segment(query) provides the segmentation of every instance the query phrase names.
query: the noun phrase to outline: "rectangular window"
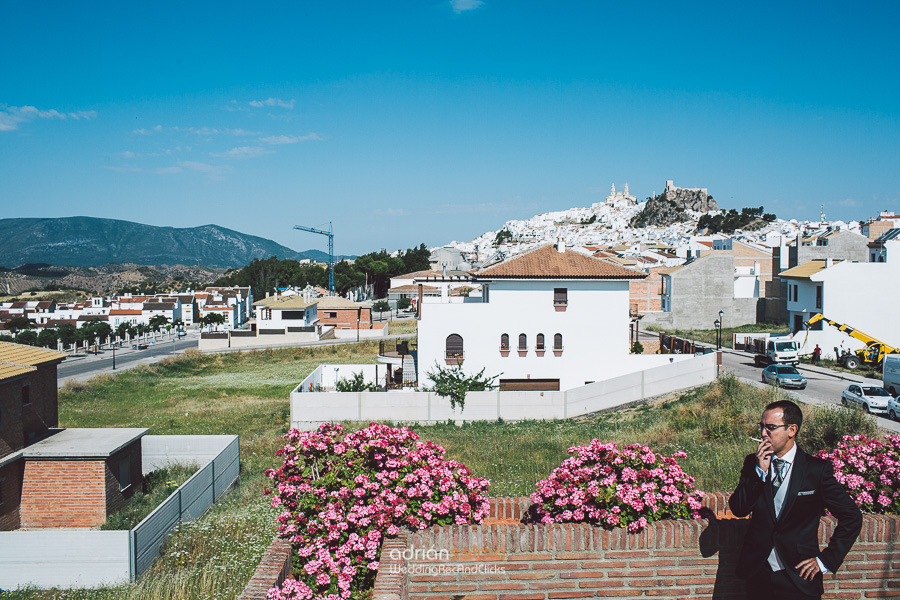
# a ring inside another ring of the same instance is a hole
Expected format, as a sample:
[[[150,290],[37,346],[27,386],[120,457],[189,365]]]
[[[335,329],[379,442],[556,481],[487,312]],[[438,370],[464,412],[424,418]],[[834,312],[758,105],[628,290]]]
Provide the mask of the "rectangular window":
[[[562,306],[567,305],[567,288],[554,288],[554,306]]]
[[[792,286],[793,290],[793,297],[792,301],[797,303],[798,299],[798,286],[799,285],[795,284]]]
[[[822,306],[822,286],[820,285],[816,287],[816,308],[821,310]]]
[[[127,457],[120,460],[118,466],[118,473],[119,489],[120,491],[124,490],[131,485],[130,470],[130,461]]]
[[[31,404],[30,393],[30,385],[25,385],[20,389],[22,389],[21,396],[23,406]]]

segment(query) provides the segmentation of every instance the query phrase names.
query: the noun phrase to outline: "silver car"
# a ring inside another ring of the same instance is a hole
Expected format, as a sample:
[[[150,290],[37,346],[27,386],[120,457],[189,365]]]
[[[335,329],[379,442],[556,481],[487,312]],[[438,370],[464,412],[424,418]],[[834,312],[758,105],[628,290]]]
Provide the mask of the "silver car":
[[[846,406],[857,406],[868,412],[876,414],[886,414],[888,411],[888,402],[891,398],[890,394],[882,387],[874,386],[865,386],[858,384],[851,384],[842,392],[841,403]]]
[[[807,387],[807,380],[795,367],[788,365],[778,365],[774,364],[766,367],[762,372],[761,378],[764,383],[769,383],[778,387],[804,389]]]
[[[889,397],[888,402],[888,417],[892,420],[900,420],[900,396],[896,397],[898,398]]]

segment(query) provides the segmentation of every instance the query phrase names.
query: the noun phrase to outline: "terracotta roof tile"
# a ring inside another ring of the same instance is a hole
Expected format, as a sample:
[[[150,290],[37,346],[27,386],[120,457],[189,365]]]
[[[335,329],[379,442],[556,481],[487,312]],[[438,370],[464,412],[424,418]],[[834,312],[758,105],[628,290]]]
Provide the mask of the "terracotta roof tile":
[[[637,271],[625,268],[573,251],[559,252],[554,245],[547,245],[506,260],[496,265],[481,269],[475,272],[476,277],[482,279],[518,278],[537,279],[644,279],[646,275]]]

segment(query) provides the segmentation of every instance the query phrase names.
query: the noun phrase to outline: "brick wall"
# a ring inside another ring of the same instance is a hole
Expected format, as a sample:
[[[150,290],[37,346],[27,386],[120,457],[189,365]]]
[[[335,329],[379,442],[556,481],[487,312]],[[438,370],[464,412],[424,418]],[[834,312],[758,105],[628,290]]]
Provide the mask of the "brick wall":
[[[142,456],[140,439],[122,449],[107,459],[105,464],[106,500],[106,515],[110,514],[125,507],[129,498],[136,492],[145,490],[142,474]],[[124,460],[129,463],[130,484],[124,490],[120,490],[121,484],[119,463]]]
[[[24,433],[26,446],[39,440],[46,436],[48,429],[57,427],[58,423],[57,368],[56,364],[38,366],[36,372],[29,376],[31,384],[30,394],[31,404],[22,407],[22,425]],[[29,441],[29,434],[34,434],[33,438]]]
[[[0,531],[8,531],[20,527],[20,506],[22,479],[23,459],[19,459],[0,468]]]
[[[491,498],[491,517],[483,525],[436,527],[412,533],[404,531],[383,543],[379,569],[373,592],[373,600],[541,600],[588,597],[718,599],[745,600],[741,582],[732,574],[749,521],[735,518],[727,508],[728,493],[711,493],[704,503],[710,519],[655,522],[638,534],[627,534],[622,528],[610,531],[584,524],[546,525],[525,525],[520,522],[531,507],[529,498]],[[852,599],[900,597],[900,517],[865,515],[861,536],[837,574],[825,575],[825,599]],[[276,538],[240,600],[262,600],[267,589],[283,580],[290,561],[289,544]],[[824,546],[836,526],[833,518],[822,518],[818,542]]]
[[[44,461],[30,460],[25,462],[25,471],[21,505],[21,525],[26,528],[61,527],[92,527],[101,525],[106,519],[106,465],[103,460],[91,461]]]
[[[449,600],[463,597],[467,600],[542,600],[556,598],[603,597],[632,598],[744,598],[742,583],[732,574],[749,521],[735,518],[726,509],[727,494],[715,494],[707,501],[710,519],[656,522],[638,534],[627,534],[622,528],[610,531],[584,524],[546,525],[525,525],[517,522],[527,510],[527,498],[499,499],[492,501],[492,517],[485,525],[437,527],[410,534],[404,561],[382,555],[382,565],[392,565],[395,572],[406,572],[405,582],[382,582],[382,568],[375,586],[388,598]],[[863,598],[900,596],[900,518],[866,515],[861,536],[838,574],[825,576],[826,598]],[[819,533],[819,544],[826,545],[836,523],[832,518],[823,518]],[[429,549],[444,555],[424,554]]]
[[[265,553],[256,570],[238,600],[265,600],[269,589],[283,582],[291,572],[292,565],[291,556],[291,542],[276,537]]]
[[[662,276],[658,270],[651,270],[646,279],[638,281],[629,281],[629,307],[641,313],[661,311]]]
[[[0,383],[0,457],[6,456],[24,447],[24,437],[22,423],[22,414],[21,391],[23,379],[15,379]]]

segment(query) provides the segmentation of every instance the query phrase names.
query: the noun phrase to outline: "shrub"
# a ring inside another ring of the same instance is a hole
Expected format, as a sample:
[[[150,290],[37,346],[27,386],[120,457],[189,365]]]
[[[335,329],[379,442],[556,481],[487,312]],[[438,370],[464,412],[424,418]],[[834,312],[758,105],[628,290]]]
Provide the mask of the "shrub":
[[[337,380],[335,385],[338,392],[352,392],[375,391],[376,387],[374,384],[365,382],[364,372],[360,371],[352,376],[348,379],[343,379]]]
[[[643,354],[644,350],[644,346],[638,341],[635,341],[632,346],[631,351],[631,353],[636,354]]]
[[[851,496],[862,511],[873,513],[887,513],[900,514],[900,435],[887,435],[884,442],[861,435],[847,435],[832,452],[824,451],[819,453],[820,457],[831,461],[834,466],[835,478],[847,488]]]
[[[316,432],[303,432],[293,429],[284,436],[288,443],[276,453],[284,459],[279,470],[267,470],[266,475],[276,483],[272,505],[283,509],[276,519],[278,533],[292,542],[295,579],[289,579],[280,587],[269,590],[269,599],[276,600],[303,598],[349,598],[352,593],[372,587],[379,564],[379,553],[383,537],[396,535],[402,527],[423,529],[432,525],[462,524],[482,521],[489,513],[489,504],[483,493],[490,484],[487,480],[474,477],[464,465],[444,458],[444,449],[431,442],[418,442],[418,436],[407,428],[395,428],[373,423],[369,427],[346,435],[341,425],[323,424]]]
[[[875,437],[877,433],[877,428],[872,418],[859,408],[851,408],[840,406],[828,406],[815,408],[804,422],[799,439],[804,450],[813,454],[836,448],[844,437],[848,435],[861,435],[867,437]]]
[[[537,516],[542,523],[575,522],[591,522],[607,528],[626,527],[629,532],[639,531],[652,522],[661,519],[698,518],[704,492],[694,489],[694,479],[683,472],[676,459],[687,455],[683,452],[676,452],[670,457],[658,455],[649,448],[639,444],[627,445],[620,451],[614,443],[604,443],[594,439],[589,446],[578,446],[567,449],[571,456],[545,480],[538,482],[537,491],[531,494]]]

